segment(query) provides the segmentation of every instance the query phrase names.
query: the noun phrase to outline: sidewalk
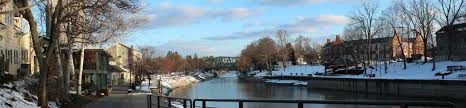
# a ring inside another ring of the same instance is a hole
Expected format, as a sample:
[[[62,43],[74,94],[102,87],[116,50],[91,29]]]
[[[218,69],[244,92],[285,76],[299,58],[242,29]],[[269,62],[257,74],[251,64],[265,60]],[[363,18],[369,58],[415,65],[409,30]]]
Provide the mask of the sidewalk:
[[[146,95],[144,94],[127,94],[128,87],[113,87],[112,93],[105,97],[99,99],[84,106],[83,108],[146,108],[147,106],[147,102]]]

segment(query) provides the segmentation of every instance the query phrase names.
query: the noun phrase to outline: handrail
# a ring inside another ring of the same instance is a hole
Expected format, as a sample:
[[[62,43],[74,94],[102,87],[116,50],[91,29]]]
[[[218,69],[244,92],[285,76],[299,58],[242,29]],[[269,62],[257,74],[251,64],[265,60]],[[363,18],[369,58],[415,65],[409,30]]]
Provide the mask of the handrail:
[[[242,108],[244,107],[244,103],[252,102],[257,103],[294,103],[298,104],[298,108],[304,108],[304,104],[334,104],[357,105],[383,105],[400,106],[400,108],[407,108],[410,106],[429,106],[442,107],[457,108],[456,104],[449,102],[427,101],[376,101],[354,100],[270,100],[248,99],[191,99],[181,98],[164,96],[152,95],[147,95],[148,103],[148,108],[152,108],[152,105],[157,105],[157,108],[165,107],[172,108],[172,103],[171,105],[172,100],[183,100],[182,105],[183,103],[183,108],[195,108],[200,106],[196,106],[196,102],[201,102],[201,108],[206,108],[207,106],[207,102],[234,102],[239,104],[238,108]],[[164,106],[160,105],[161,99],[167,99],[168,105],[169,106]],[[152,101],[152,96],[156,96],[157,98],[157,104],[153,104]]]
[[[202,102],[201,107],[202,108],[206,108],[206,102],[238,102],[239,104],[238,108],[243,108],[243,103],[247,102],[274,103],[296,103],[298,104],[298,108],[303,108],[304,104],[334,104],[365,105],[393,105],[400,106],[400,108],[406,108],[409,106],[435,106],[440,107],[440,106],[453,108],[457,108],[458,107],[454,104],[450,102],[446,102],[428,101],[370,101],[350,100],[255,100],[235,99],[194,99],[193,102],[193,106],[195,106],[197,101],[198,102]]]
[[[147,95],[147,106],[148,108],[152,108],[152,105],[157,105],[157,108],[166,107],[171,108],[173,104],[172,103],[173,101],[178,100],[182,100],[181,105],[182,103],[183,108],[188,108],[193,107],[190,105],[193,105],[191,99],[181,98],[165,96],[153,95]],[[156,96],[157,100],[157,103],[155,104],[152,103],[152,96]],[[162,105],[161,102],[162,99],[167,99],[167,105]]]

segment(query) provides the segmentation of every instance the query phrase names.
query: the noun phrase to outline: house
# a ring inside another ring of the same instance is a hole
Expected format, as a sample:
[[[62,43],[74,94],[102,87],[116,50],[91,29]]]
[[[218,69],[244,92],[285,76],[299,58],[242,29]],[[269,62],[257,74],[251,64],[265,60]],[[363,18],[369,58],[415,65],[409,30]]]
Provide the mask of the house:
[[[110,74],[108,70],[110,66],[109,61],[110,61],[112,56],[103,49],[85,49],[84,52],[84,61],[83,66],[82,81],[83,87],[84,89],[97,90],[102,89],[106,87],[108,83],[107,79],[107,75]],[[74,61],[80,61],[80,57],[81,51],[81,50],[74,52],[73,53]],[[75,67],[77,72],[79,71],[79,62],[74,62]]]
[[[135,69],[135,64],[139,62],[138,61],[142,60],[142,54],[134,50],[134,48],[130,47],[127,46],[121,43],[117,43],[105,49],[113,58],[110,62],[110,66],[111,64],[113,68],[110,73],[109,76],[110,81],[112,81],[111,84],[114,85],[129,84],[130,82],[134,82],[135,77],[134,74],[139,69]]]
[[[4,75],[6,71],[10,75],[16,76],[15,77],[19,75],[24,75],[28,74],[24,71],[21,71],[21,69],[23,61],[22,61],[24,57],[26,57],[25,53],[27,53],[22,44],[22,40],[25,34],[22,30],[23,30],[19,24],[21,23],[17,21],[20,21],[21,17],[18,13],[13,12],[9,13],[4,13],[0,14],[0,76]],[[14,9],[14,5],[13,2],[6,2],[2,4],[0,4],[0,11],[3,12],[10,11]]]
[[[437,46],[436,57],[437,60],[466,60],[466,23],[461,23],[463,24],[457,24],[450,26],[445,26],[435,33],[436,35]],[[451,55],[450,56],[450,57],[447,56]]]
[[[368,55],[367,50],[368,49],[367,42],[369,42],[365,39],[354,40],[344,41],[341,40],[340,36],[336,35],[335,41],[330,41],[330,39],[327,39],[327,43],[324,45],[322,49],[324,62],[327,63],[334,61],[336,58],[341,57],[348,59],[359,61],[369,58],[372,60],[382,60],[386,58],[389,59],[395,59],[402,58],[403,55],[407,57],[407,58],[411,58],[413,54],[423,54],[423,43],[422,38],[418,35],[414,38],[400,38],[395,31],[393,37],[375,38],[371,39],[370,43],[371,55]],[[400,42],[403,49],[400,48]]]

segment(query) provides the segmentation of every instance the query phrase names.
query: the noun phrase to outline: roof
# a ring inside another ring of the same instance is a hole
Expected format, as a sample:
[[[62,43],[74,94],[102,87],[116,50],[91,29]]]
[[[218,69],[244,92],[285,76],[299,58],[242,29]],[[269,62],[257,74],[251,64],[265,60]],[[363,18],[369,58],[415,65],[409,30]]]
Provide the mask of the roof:
[[[108,56],[108,57],[112,57],[112,55],[103,49],[85,49],[85,51],[91,51],[104,52],[104,54]],[[74,52],[78,52],[82,50],[76,50],[78,51],[74,51]]]
[[[466,23],[459,23],[461,24],[456,24],[449,26],[445,26],[441,28],[441,29],[436,32],[436,34],[440,34],[444,33],[447,29],[454,29],[456,31],[466,31]],[[463,29],[460,29],[461,28]]]
[[[110,65],[109,67],[109,71],[112,72],[125,72],[126,70],[119,66],[114,65]]]

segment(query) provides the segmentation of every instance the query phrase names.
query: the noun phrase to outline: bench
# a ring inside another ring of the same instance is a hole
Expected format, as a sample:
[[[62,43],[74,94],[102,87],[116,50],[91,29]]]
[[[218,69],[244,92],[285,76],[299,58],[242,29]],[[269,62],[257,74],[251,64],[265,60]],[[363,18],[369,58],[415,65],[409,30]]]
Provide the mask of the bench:
[[[466,79],[466,74],[459,74],[458,77],[458,79]]]
[[[433,75],[435,76],[442,76],[442,79],[444,79],[444,76],[449,75],[453,72],[438,72]]]
[[[451,66],[447,66],[447,71],[451,72],[455,71],[466,70],[466,67],[461,65],[455,65]]]

